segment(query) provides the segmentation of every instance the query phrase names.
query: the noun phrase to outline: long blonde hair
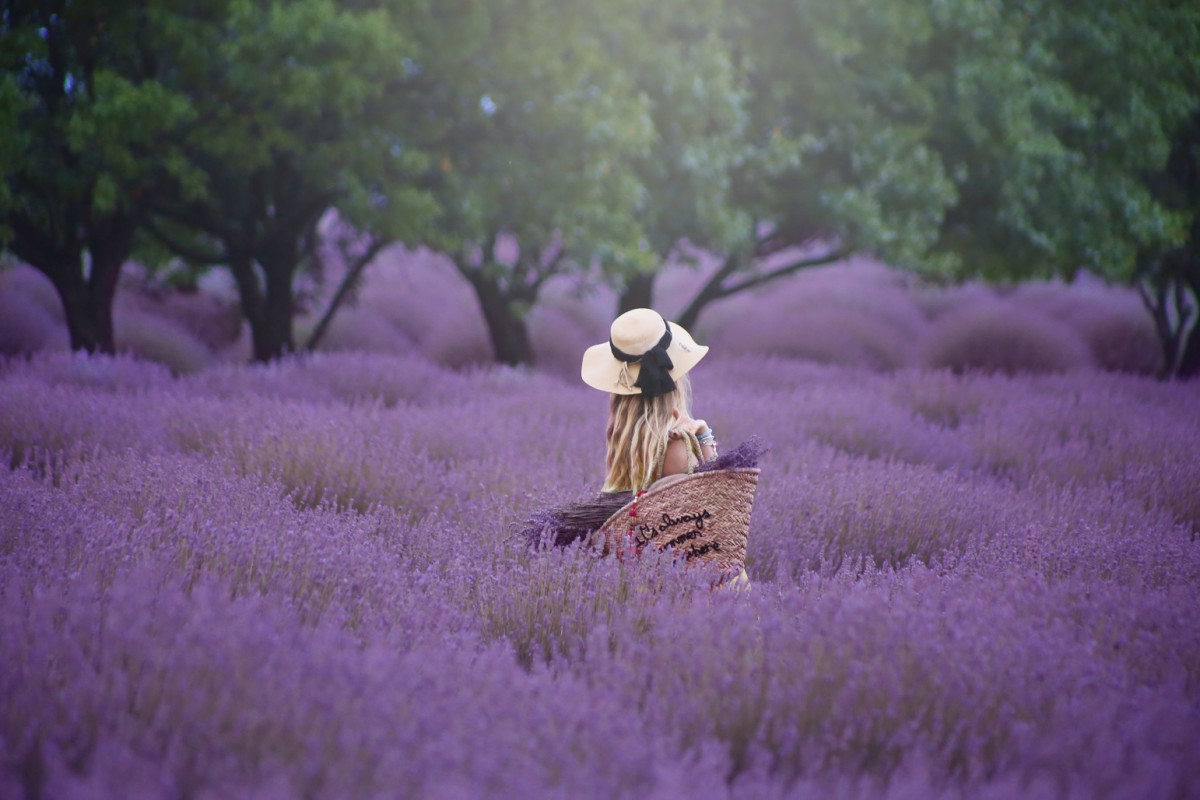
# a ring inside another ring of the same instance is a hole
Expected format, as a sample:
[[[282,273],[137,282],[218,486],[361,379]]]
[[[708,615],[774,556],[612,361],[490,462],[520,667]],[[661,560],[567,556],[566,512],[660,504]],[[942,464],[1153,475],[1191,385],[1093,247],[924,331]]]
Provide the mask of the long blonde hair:
[[[674,411],[678,409],[683,414],[687,414],[690,403],[690,382],[685,374],[676,379],[676,389],[670,393],[653,397],[636,394],[628,395],[612,394],[610,398],[609,415],[606,433],[606,478],[601,491],[610,492],[646,489],[657,478],[656,469],[662,462],[668,441],[668,435],[675,421]]]

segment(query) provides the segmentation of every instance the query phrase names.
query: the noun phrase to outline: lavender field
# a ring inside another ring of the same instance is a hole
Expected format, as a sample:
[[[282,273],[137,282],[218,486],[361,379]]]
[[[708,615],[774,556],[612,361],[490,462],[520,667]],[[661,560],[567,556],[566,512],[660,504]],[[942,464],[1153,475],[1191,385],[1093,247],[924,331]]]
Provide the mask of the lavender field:
[[[814,318],[739,325],[732,303],[706,323],[714,353],[694,372],[697,411],[713,423],[726,447],[755,434],[768,446],[751,530],[748,591],[710,590],[710,575],[664,561],[600,559],[585,551],[527,552],[511,533],[532,510],[588,495],[601,481],[605,398],[572,378],[582,346],[602,336],[606,322],[551,305],[535,322],[546,366],[537,372],[480,366],[471,339],[446,336],[439,352],[388,327],[392,353],[352,333],[383,330],[369,304],[348,314],[331,351],[266,367],[244,367],[210,352],[186,371],[128,357],[87,359],[49,350],[0,365],[0,797],[117,797],[712,798],[873,797],[1200,798],[1200,386],[1099,369],[1082,335],[1050,372],[951,372],[926,361],[969,335],[938,335],[919,306],[859,293],[860,336],[818,336]]]

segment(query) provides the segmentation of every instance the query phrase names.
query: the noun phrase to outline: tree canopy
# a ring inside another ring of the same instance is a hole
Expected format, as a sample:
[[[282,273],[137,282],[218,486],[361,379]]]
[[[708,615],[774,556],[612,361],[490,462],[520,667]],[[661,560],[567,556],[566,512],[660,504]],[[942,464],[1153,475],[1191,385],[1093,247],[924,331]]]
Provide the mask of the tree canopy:
[[[268,3],[237,0],[207,42],[179,42],[180,48],[202,46],[206,56],[182,61],[173,81],[186,93],[201,119],[182,143],[187,158],[204,177],[204,192],[171,198],[155,206],[149,227],[172,251],[195,262],[227,264],[237,281],[243,310],[252,328],[255,358],[270,359],[295,349],[290,325],[294,311],[293,280],[313,246],[318,221],[335,204],[344,218],[391,239],[414,235],[432,209],[417,181],[426,161],[413,146],[402,97],[416,49],[407,31],[409,4],[381,3],[340,4],[331,0],[294,0]]]
[[[1008,279],[1073,273],[1082,267],[1118,280],[1130,280],[1136,269],[1140,251],[1170,249],[1186,227],[1185,217],[1153,195],[1148,177],[1165,166],[1173,137],[1197,105],[1197,35],[1200,13],[1193,4],[1169,2],[1126,3],[1110,0],[1082,5],[1043,0],[1009,4],[961,1],[931,5],[935,33],[917,64],[934,94],[937,116],[932,140],[955,182],[959,200],[949,209],[941,226],[937,249],[955,254],[959,272]]]
[[[195,176],[172,139],[196,118],[187,98],[158,81],[162,61],[155,40],[172,23],[173,5],[110,4],[84,1],[71,3],[6,2],[0,15],[0,59],[4,72],[0,87],[0,121],[5,122],[5,142],[0,147],[0,233],[7,248],[51,278],[63,302],[73,348],[113,352],[111,305],[119,271],[129,254],[150,202],[165,191],[189,192],[196,188]]]
[[[641,185],[624,166],[630,157],[650,150],[652,133],[646,99],[634,89],[629,71],[613,57],[612,42],[636,34],[634,2],[575,4],[544,0],[458,0],[437,4],[421,33],[422,55],[414,81],[421,110],[437,121],[423,139],[435,162],[429,190],[440,208],[421,241],[448,254],[475,290],[492,337],[497,360],[520,364],[533,358],[523,321],[545,281],[567,269],[585,268],[595,260],[636,257],[641,233],[635,211]]]
[[[827,263],[855,251],[869,251],[896,263],[913,265],[932,258],[929,248],[945,208],[954,200],[953,188],[928,140],[933,111],[931,96],[909,65],[913,50],[928,39],[929,24],[921,4],[902,2],[875,3],[869,15],[852,5],[808,0],[754,0],[727,5],[725,37],[737,75],[747,122],[738,158],[730,165],[728,203],[742,221],[742,228],[721,254],[725,264],[699,289],[679,321],[691,325],[707,303],[812,265]],[[771,255],[802,246],[805,252],[782,265],[762,266]]]
[[[539,0],[231,0],[118,4],[5,0],[0,18],[0,125],[0,237],[13,253],[47,273],[60,289],[76,348],[111,349],[111,306],[118,270],[142,237],[196,264],[223,264],[235,275],[260,360],[292,350],[293,282],[315,249],[316,221],[331,209],[365,236],[358,268],[388,241],[446,252],[478,296],[499,360],[522,364],[533,357],[523,322],[546,280],[568,271],[615,284],[625,306],[651,304],[653,277],[667,259],[693,246],[717,254],[722,265],[698,283],[679,320],[690,326],[709,302],[856,251],[932,275],[1010,280],[1089,269],[1117,280],[1151,279],[1192,293],[1178,266],[1198,213],[1179,176],[1200,96],[1200,9],[1182,0],[1077,4],[1054,0],[881,0],[855,4],[818,0],[604,0],[582,5]]]

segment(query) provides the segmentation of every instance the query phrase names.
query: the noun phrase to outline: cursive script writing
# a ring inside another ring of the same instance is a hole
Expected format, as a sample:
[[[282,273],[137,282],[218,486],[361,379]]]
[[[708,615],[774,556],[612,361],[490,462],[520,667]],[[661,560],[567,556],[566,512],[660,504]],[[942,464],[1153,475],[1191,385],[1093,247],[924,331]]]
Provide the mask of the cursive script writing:
[[[689,524],[689,529],[672,536],[669,540],[656,544],[660,548],[675,548],[700,537],[704,530],[706,521],[712,518],[712,514],[707,508],[693,512],[673,516],[668,513],[663,513],[661,523],[638,526],[633,536],[639,548],[651,542],[672,529]],[[715,543],[693,545],[685,551],[685,555],[689,558],[719,549]]]
[[[694,526],[696,530],[703,530],[705,520],[711,518],[711,514],[707,509],[703,509],[698,512],[690,514],[683,514],[677,517],[673,517],[666,513],[663,514],[663,520],[662,524],[658,526],[658,532],[663,532],[672,527],[689,522],[695,522]]]

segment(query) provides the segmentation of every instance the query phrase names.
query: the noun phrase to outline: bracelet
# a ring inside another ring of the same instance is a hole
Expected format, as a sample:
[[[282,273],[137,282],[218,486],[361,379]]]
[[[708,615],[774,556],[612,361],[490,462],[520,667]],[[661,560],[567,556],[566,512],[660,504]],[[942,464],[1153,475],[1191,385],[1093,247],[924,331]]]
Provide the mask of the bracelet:
[[[708,442],[713,440],[715,436],[715,429],[709,428],[705,433],[697,437],[700,442],[703,443]]]

